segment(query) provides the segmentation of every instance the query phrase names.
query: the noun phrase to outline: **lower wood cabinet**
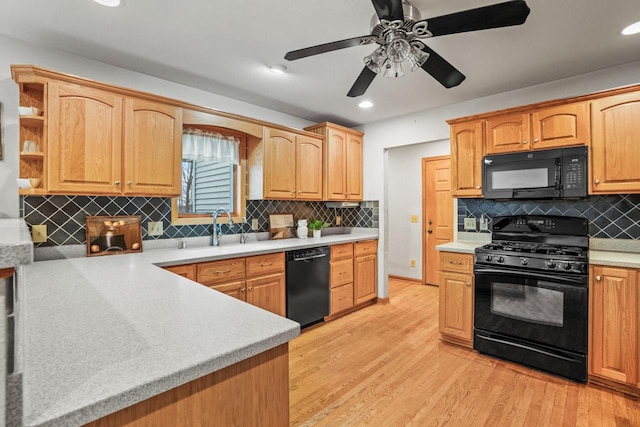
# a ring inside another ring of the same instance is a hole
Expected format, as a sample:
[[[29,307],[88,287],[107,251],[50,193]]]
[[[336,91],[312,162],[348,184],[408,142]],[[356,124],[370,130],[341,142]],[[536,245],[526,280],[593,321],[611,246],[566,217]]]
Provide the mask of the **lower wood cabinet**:
[[[165,269],[188,278],[223,293],[279,315],[286,316],[285,264],[284,252],[271,254],[183,265],[165,267]]]
[[[357,306],[374,301],[377,295],[376,287],[377,281],[377,240],[343,244],[331,246],[330,277],[330,316],[345,313]]]
[[[442,340],[473,348],[473,312],[474,290],[473,263],[473,255],[448,252],[440,252],[439,295],[439,329]]]
[[[627,268],[592,265],[590,273],[590,299],[589,380],[636,394],[640,391],[640,351],[639,332],[640,314],[638,310],[640,303],[640,270]]]

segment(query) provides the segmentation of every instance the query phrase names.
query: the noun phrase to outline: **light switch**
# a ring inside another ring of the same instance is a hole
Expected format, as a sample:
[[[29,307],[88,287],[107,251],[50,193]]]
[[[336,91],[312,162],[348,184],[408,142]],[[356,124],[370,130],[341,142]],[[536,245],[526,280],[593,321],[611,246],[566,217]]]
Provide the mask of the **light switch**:
[[[415,268],[416,266],[416,260],[412,259],[411,261],[410,259],[410,266],[411,268]]]
[[[47,227],[46,223],[41,225],[33,225],[32,228],[32,241],[35,243],[43,243],[47,241]]]
[[[255,218],[251,220],[251,227],[252,231],[257,231],[259,227],[258,219],[256,218]]]
[[[464,221],[464,230],[476,230],[476,218],[465,218]]]
[[[411,215],[410,218],[410,222],[413,223],[417,223],[418,221],[418,215]]]
[[[163,234],[163,225],[162,221],[153,222],[151,221],[149,222],[148,223],[148,229],[147,231],[149,236],[158,236]]]

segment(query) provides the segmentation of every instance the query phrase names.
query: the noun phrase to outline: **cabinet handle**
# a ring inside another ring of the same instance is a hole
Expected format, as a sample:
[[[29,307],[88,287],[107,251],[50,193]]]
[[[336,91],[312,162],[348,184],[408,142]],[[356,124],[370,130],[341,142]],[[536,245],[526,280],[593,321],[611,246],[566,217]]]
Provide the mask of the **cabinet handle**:
[[[122,183],[118,180],[116,180],[114,183],[114,185],[118,186]]]
[[[427,232],[429,234],[431,234],[433,230],[432,229],[428,229]]]
[[[252,291],[253,289],[254,288],[250,287],[249,286],[248,291]]]
[[[268,263],[261,263],[260,266],[262,267],[274,265],[273,264],[272,262]]]
[[[535,143],[539,142],[539,139],[538,138],[534,138],[533,141]]]
[[[528,144],[528,140],[524,139],[526,140],[523,140],[523,144]]]
[[[479,185],[475,187],[477,188],[475,189],[481,189],[481,186]]]
[[[133,183],[130,179],[128,182],[127,180],[127,185],[131,186]]]
[[[245,288],[242,288],[241,291],[242,292],[244,293],[246,290]]]
[[[215,271],[216,274],[224,274],[230,272],[230,268],[227,269],[222,271]]]
[[[466,286],[469,287],[471,286],[470,282],[466,282]]]
[[[595,277],[596,282],[597,281],[601,281],[602,277],[598,275]]]
[[[600,183],[600,180],[599,179],[595,179],[594,182],[596,185]]]

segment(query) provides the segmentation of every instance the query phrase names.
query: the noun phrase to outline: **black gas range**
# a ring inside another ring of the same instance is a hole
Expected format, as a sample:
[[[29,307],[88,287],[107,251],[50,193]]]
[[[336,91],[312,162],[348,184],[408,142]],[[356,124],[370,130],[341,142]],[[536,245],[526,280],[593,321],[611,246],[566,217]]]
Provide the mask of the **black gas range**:
[[[580,381],[586,381],[587,366],[588,280],[588,221],[584,218],[530,215],[494,217],[492,228],[492,242],[475,250],[474,348],[481,352],[521,363]]]

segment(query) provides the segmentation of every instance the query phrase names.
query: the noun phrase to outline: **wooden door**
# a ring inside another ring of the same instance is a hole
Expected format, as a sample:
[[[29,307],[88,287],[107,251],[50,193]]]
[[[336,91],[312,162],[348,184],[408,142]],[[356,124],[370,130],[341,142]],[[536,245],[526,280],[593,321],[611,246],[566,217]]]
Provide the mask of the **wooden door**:
[[[122,98],[109,92],[64,83],[50,82],[48,88],[48,182],[49,190],[55,193],[78,194],[121,194],[122,189],[121,180],[122,115]]]
[[[354,304],[359,304],[363,302],[370,301],[376,297],[376,275],[377,271],[376,266],[376,255],[368,255],[354,258]]]
[[[574,145],[588,145],[590,142],[590,128],[589,105],[588,101],[579,103],[567,104],[543,109],[532,113],[532,149],[544,149],[562,147]]]
[[[220,284],[209,286],[211,288],[215,290],[226,294],[242,301],[246,301],[246,284],[244,280],[236,281]]]
[[[622,193],[640,193],[640,119],[640,92],[625,94],[607,97],[593,101],[591,110],[592,134],[591,151],[590,156],[592,169],[589,175],[592,179],[590,190],[590,194]]]
[[[294,133],[273,129],[266,129],[264,157],[264,197],[274,199],[294,199],[296,195],[295,191],[296,177],[296,137]]]
[[[325,187],[326,195],[325,200],[341,201],[345,200],[347,191],[346,186],[346,146],[347,142],[346,137],[346,133],[329,127],[326,134],[325,147],[326,154],[324,159],[325,165]]]
[[[636,385],[639,381],[638,374],[638,294],[637,271],[632,269],[597,266],[592,266],[590,277],[591,304],[590,309],[590,374],[596,375],[619,382]]]
[[[451,144],[451,188],[453,196],[462,197],[482,197],[482,168],[484,137],[483,130],[483,120],[471,121],[473,122],[455,124],[451,126],[450,132]]]
[[[132,195],[165,196],[177,196],[181,195],[182,110],[174,106],[136,99],[125,99],[124,108],[125,112],[124,133],[124,193]]]
[[[189,279],[195,281],[196,281],[196,264],[185,264],[181,265],[165,267],[163,268],[173,273]]]
[[[281,316],[286,316],[285,273],[266,276],[246,280],[247,294],[247,302],[264,309],[272,312]]]
[[[513,113],[494,117],[486,120],[486,127],[485,150],[486,154],[493,154],[511,152],[526,151],[530,149],[530,126],[529,124],[530,118],[528,113]]]
[[[423,281],[428,284],[438,285],[438,252],[435,248],[437,245],[453,241],[453,200],[451,195],[450,174],[450,158],[446,157],[427,158],[423,159],[423,167],[422,172],[423,182]]]
[[[306,136],[298,135],[296,147],[296,198],[304,200],[322,200],[323,194],[323,139]]]
[[[361,201],[363,198],[363,186],[362,182],[363,176],[363,142],[362,137],[350,134],[347,133],[346,156],[347,160],[346,165],[346,196],[347,200]]]
[[[441,333],[468,341],[473,339],[473,276],[444,272],[439,275],[441,275],[440,284],[441,288],[439,294],[439,329]]]

